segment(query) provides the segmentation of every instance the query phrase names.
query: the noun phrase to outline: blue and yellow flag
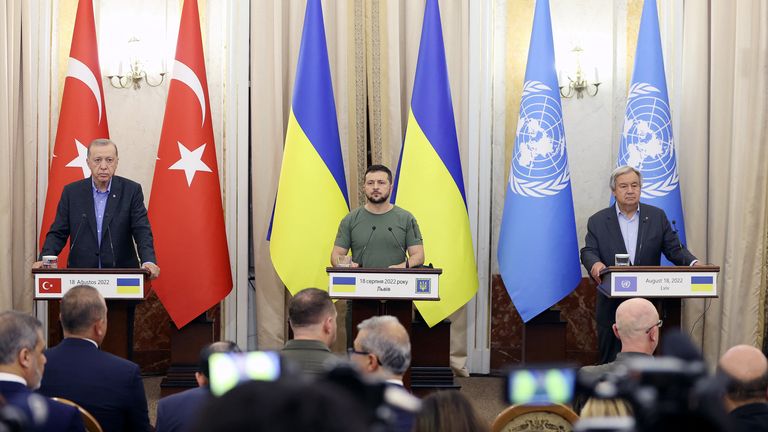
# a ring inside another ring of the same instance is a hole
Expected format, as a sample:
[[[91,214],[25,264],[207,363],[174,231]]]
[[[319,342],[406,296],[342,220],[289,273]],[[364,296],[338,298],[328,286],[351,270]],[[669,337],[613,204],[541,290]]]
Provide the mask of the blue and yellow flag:
[[[435,325],[469,301],[477,291],[478,281],[469,222],[460,157],[447,71],[438,0],[427,0],[407,130],[400,159],[393,200],[399,206],[411,212],[418,221],[423,237],[426,260],[443,269],[439,289],[440,301],[420,301],[415,304],[429,326]]]
[[[559,88],[556,77],[551,21],[548,0],[537,0],[536,5],[520,108],[514,153],[511,163],[498,246],[499,269],[506,288],[521,318],[526,322],[556,303],[575,289],[581,279],[577,236]]]
[[[349,210],[348,192],[344,171],[322,13],[321,0],[308,0],[295,80],[291,111],[288,123],[270,240],[270,254],[276,271],[292,295],[307,287],[327,288],[328,278],[324,268],[328,266],[338,225]]]
[[[617,160],[617,166],[629,165],[639,170],[642,174],[641,202],[662,208],[677,232],[681,243],[686,245],[686,239],[675,147],[672,130],[672,118],[669,104],[656,4],[656,0],[645,0],[641,20],[636,51],[634,69],[628,96],[623,128]],[[666,258],[662,256],[662,265],[672,265]]]

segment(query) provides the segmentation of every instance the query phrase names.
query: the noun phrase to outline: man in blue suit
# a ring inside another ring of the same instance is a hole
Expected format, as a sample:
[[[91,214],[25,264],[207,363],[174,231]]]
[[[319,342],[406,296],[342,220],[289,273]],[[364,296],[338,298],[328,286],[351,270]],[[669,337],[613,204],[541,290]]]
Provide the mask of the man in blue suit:
[[[75,431],[82,432],[84,428],[81,417],[77,409],[51,400],[32,391],[39,386],[46,362],[41,322],[31,316],[15,311],[0,312],[0,394],[8,406],[15,408],[25,424],[22,430],[37,431]]]
[[[609,265],[615,265],[615,254],[625,254],[629,255],[631,265],[642,266],[660,266],[662,252],[670,262],[678,266],[696,265],[698,261],[681,243],[676,231],[670,224],[665,213],[662,209],[640,202],[642,183],[642,173],[629,165],[615,168],[611,175],[609,185],[617,203],[598,212],[589,218],[584,248],[581,249],[581,261],[587,271],[597,283],[601,283],[601,272]],[[598,292],[596,300],[596,319],[600,359],[599,364],[613,362],[621,348],[621,343],[613,333],[612,327],[615,322],[616,309],[623,299],[612,299]]]
[[[138,431],[150,431],[146,397],[138,365],[100,350],[99,346],[105,337],[107,329],[107,308],[103,297],[95,288],[85,285],[79,285],[69,290],[62,298],[60,317],[65,339],[57,346],[47,350],[48,365],[42,379],[41,393],[51,397],[62,397],[80,404],[98,420],[105,432]]]
[[[239,347],[234,342],[226,341],[219,341],[206,346],[200,353],[199,371],[195,375],[199,387],[191,389],[159,399],[157,410],[156,432],[182,432],[190,430],[194,421],[204,405],[211,397],[209,386],[209,369],[208,360],[212,353],[240,352]]]
[[[56,217],[47,234],[40,256],[59,254],[70,238],[70,248],[67,268],[147,268],[154,280],[159,274],[160,270],[156,263],[152,232],[148,218],[141,186],[136,182],[114,175],[118,165],[118,153],[116,144],[108,139],[96,139],[89,145],[87,156],[87,162],[92,174],[89,178],[71,183],[64,187],[58,206]],[[38,261],[32,267],[39,267],[43,264]]]

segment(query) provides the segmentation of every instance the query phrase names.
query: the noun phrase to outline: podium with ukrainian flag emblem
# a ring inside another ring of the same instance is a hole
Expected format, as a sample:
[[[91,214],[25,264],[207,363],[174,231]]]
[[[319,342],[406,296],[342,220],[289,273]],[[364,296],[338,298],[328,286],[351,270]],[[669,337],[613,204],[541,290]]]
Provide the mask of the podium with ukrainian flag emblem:
[[[357,325],[364,320],[373,316],[394,315],[410,335],[412,357],[411,366],[404,377],[404,384],[415,394],[422,397],[435,390],[448,389],[456,389],[450,364],[450,320],[444,319],[430,326],[421,314],[413,308],[413,301],[436,302],[441,300],[439,289],[439,277],[443,273],[442,269],[421,267],[417,268],[354,268],[326,267],[329,276],[328,291],[331,298],[342,300],[353,300],[348,310],[351,316],[352,328],[351,341],[357,336]]]
[[[59,301],[68,290],[77,285],[89,285],[98,289],[107,301],[109,329],[100,349],[130,360],[133,356],[133,341],[135,308],[139,301],[144,300],[151,287],[148,270],[137,268],[118,269],[114,268],[101,269],[67,268],[41,268],[31,270],[34,277],[34,300],[47,301],[49,310],[48,335],[48,346],[54,346],[63,339],[63,332],[58,318],[60,308]]]
[[[601,272],[602,282],[599,286],[600,291],[608,297],[680,298],[717,297],[717,276],[720,270],[719,266],[612,266],[605,269]]]
[[[682,299],[689,298],[718,298],[717,276],[720,270],[719,266],[706,266],[609,266],[601,272],[602,283],[598,287],[599,291],[610,298],[623,298],[642,297],[651,300],[656,306],[666,328],[681,328],[681,319]]]

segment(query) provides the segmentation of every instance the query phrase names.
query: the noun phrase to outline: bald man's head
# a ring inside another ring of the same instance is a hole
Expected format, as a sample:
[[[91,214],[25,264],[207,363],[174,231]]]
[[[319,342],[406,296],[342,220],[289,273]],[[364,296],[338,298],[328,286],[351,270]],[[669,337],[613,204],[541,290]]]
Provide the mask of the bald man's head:
[[[719,371],[725,374],[728,379],[726,401],[730,409],[750,403],[765,402],[768,398],[768,361],[763,353],[757,348],[747,345],[738,345],[731,348],[721,357],[718,367]]]
[[[621,303],[618,307],[616,313],[616,322],[614,325],[614,332],[621,341],[623,352],[642,352],[648,354],[652,354],[655,350],[658,343],[659,321],[659,315],[654,305],[646,299],[640,298],[632,298]]]

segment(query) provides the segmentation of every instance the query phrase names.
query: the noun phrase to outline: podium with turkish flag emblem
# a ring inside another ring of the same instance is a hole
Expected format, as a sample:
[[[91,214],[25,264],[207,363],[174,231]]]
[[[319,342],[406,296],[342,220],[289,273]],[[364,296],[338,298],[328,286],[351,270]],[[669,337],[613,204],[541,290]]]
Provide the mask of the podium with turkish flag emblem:
[[[89,285],[97,288],[107,301],[109,330],[101,346],[103,350],[124,358],[131,360],[133,356],[134,315],[136,304],[145,299],[151,287],[148,270],[136,268],[120,269],[72,269],[43,268],[31,270],[34,277],[34,300],[49,301],[49,317],[58,317],[59,301],[68,290],[77,285]],[[55,346],[63,337],[63,331],[49,331],[48,346]],[[60,322],[56,319],[56,328],[60,329]],[[48,329],[51,330],[51,322]]]

